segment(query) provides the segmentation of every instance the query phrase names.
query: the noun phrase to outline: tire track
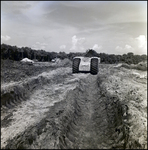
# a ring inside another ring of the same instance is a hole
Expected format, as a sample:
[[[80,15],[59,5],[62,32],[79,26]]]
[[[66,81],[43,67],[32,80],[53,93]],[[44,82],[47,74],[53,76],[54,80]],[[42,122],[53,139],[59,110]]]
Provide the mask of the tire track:
[[[17,82],[13,82],[5,84],[1,86],[1,107],[4,106],[9,107],[7,108],[11,108],[16,105],[14,104],[19,102],[27,99],[31,95],[33,91],[39,89],[43,86],[50,83],[53,84],[55,82],[59,82],[64,76],[68,76],[71,72],[71,68],[67,67],[67,68],[62,67],[55,70],[48,72],[44,72],[35,77],[32,77],[27,79],[22,82],[23,81]],[[61,79],[60,77],[61,75]]]
[[[63,78],[57,82],[53,84],[47,84],[34,91],[34,92],[27,101],[23,101],[15,110],[10,118],[12,120],[10,125],[2,128],[2,135],[1,144],[3,149],[44,149],[106,149],[111,149],[126,148],[126,142],[128,137],[123,122],[123,118],[122,116],[124,112],[122,104],[118,101],[118,97],[114,97],[110,95],[103,89],[99,88],[97,74],[96,76],[89,74],[75,74],[73,75],[69,75]]]
[[[74,103],[67,105],[72,107],[67,107],[64,116],[60,119],[62,120],[60,124],[62,125],[59,139],[59,143],[57,144],[59,149],[100,149],[125,148],[127,143],[128,137],[128,131],[126,131],[126,127],[123,123],[123,113],[125,113],[126,109],[124,111],[124,106],[119,101],[118,97],[113,96],[108,94],[106,90],[106,96],[102,96],[102,89],[99,89],[97,83],[97,76],[89,75],[87,78],[81,79],[79,86],[74,90],[72,92],[71,97],[69,94],[69,98],[66,99],[70,100]]]
[[[3,102],[5,99],[6,101],[4,105],[2,105],[1,114],[1,132],[2,130],[1,139],[1,143],[2,147],[7,144],[6,143],[7,139],[15,137],[20,132],[21,132],[25,131],[27,127],[37,122],[39,122],[44,116],[44,114],[54,103],[62,100],[64,95],[65,95],[65,92],[74,86],[72,82],[72,80],[70,84],[66,82],[71,79],[71,76],[69,75],[71,72],[70,68],[60,68],[48,73],[43,73],[39,75],[36,77],[29,79],[25,82],[21,83],[21,86],[19,83],[15,83],[7,85],[2,86],[2,94]],[[13,96],[10,98],[6,100],[6,94],[10,97],[11,92]],[[29,87],[28,93],[27,94],[26,89],[26,87]],[[65,82],[65,83],[63,86],[63,82]],[[24,94],[23,92],[20,91],[25,91]]]
[[[80,81],[80,84],[78,88],[76,89],[75,90],[72,97],[75,99],[75,111],[73,112],[73,116],[71,116],[72,120],[68,123],[66,128],[70,129],[65,133],[64,130],[62,130],[64,133],[61,133],[59,145],[59,148],[72,148],[84,149],[95,148],[93,149],[100,148],[101,148],[101,145],[102,141],[100,137],[100,129],[96,127],[100,125],[98,123],[97,125],[94,119],[93,120],[94,110],[94,106],[97,104],[99,104],[99,92],[95,76],[90,75],[89,77],[85,79]],[[103,119],[101,120],[100,118],[100,121],[103,121],[104,125],[107,125],[107,121],[106,123]],[[98,112],[98,114],[101,114],[103,112]],[[64,124],[65,120],[64,119],[63,125]],[[107,116],[103,117],[106,118],[106,117]]]

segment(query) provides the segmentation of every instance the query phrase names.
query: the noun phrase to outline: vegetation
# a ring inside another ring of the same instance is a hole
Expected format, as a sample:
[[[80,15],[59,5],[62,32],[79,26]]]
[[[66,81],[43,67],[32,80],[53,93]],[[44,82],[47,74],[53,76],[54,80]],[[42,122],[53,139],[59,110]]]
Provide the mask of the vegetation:
[[[130,52],[126,54],[120,55],[101,53],[97,53],[95,50],[91,49],[86,50],[86,52],[84,53],[77,52],[75,53],[69,52],[71,53],[67,54],[64,52],[58,52],[60,53],[54,52],[47,52],[43,50],[34,50],[28,47],[25,47],[19,48],[16,46],[12,46],[5,44],[1,44],[1,59],[8,59],[12,60],[19,61],[22,59],[27,57],[28,58],[32,60],[43,61],[41,62],[50,61],[53,59],[56,58],[64,59],[67,58],[71,60],[72,60],[73,57],[78,56],[85,56],[89,57],[93,56],[100,57],[101,59],[101,63],[113,64],[116,63],[123,62],[129,64],[137,64],[142,61],[146,61],[147,59],[147,55],[135,55],[131,52]]]

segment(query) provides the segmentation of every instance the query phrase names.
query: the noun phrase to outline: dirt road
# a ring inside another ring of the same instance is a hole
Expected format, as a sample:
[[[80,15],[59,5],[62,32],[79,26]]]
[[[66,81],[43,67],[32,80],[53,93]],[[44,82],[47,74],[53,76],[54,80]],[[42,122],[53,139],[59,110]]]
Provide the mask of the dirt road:
[[[71,67],[61,67],[51,71],[42,73],[37,76],[29,78],[23,81],[6,84],[2,85],[1,89],[2,93],[1,126],[1,149],[8,149],[49,149],[94,149],[129,148],[136,147],[141,149],[142,145],[129,143],[129,128],[126,123],[128,115],[127,104],[122,103],[117,95],[110,95],[102,85],[101,80],[99,75],[83,74],[71,74]],[[143,149],[146,148],[144,143]]]

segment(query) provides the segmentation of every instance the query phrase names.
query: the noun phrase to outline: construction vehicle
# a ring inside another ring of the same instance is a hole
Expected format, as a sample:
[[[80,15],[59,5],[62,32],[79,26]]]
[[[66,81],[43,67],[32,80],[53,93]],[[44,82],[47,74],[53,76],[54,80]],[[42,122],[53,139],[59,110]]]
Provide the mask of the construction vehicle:
[[[73,58],[72,69],[72,73],[92,73],[90,74],[94,75],[98,74],[99,68],[98,70],[98,65],[100,62],[100,58],[98,57],[87,57],[77,56],[79,57],[75,57]]]

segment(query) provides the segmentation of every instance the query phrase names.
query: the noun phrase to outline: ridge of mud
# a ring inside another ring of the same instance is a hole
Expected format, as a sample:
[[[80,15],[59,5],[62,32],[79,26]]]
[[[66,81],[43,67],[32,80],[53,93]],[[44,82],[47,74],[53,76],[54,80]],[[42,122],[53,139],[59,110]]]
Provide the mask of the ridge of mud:
[[[22,101],[27,99],[34,90],[38,90],[37,89],[42,87],[43,85],[55,82],[59,82],[59,80],[62,80],[64,76],[68,76],[70,72],[70,68],[64,69],[65,72],[63,72],[63,69],[64,68],[58,68],[58,69],[48,72],[44,72],[35,77],[32,77],[27,79],[22,82],[14,82],[7,84],[2,85],[1,88],[1,107],[3,106],[7,106],[2,108],[5,108],[6,110],[6,107],[9,108],[9,109],[14,107],[16,105]],[[61,75],[61,79],[60,77]]]
[[[127,144],[128,136],[128,128],[124,122],[124,119],[123,114],[126,114],[127,112],[126,106],[120,102],[118,97],[109,94],[106,89],[102,89],[101,87],[94,86],[94,89],[97,88],[94,92],[89,88],[88,89],[89,84],[85,86],[83,82],[83,87],[81,86],[73,91],[73,96],[70,96],[70,98],[73,98],[73,105],[70,105],[75,108],[71,116],[69,112],[73,110],[71,109],[66,108],[67,112],[67,113],[62,121],[63,129],[59,138],[59,148],[74,149],[76,148],[81,149],[102,149],[106,148],[108,149],[115,148],[113,149],[123,148],[125,149]],[[65,123],[67,119],[67,124],[65,124]],[[69,119],[66,118],[69,116]],[[91,93],[92,95],[89,94]],[[105,95],[103,94],[106,93]]]
[[[69,73],[69,69],[67,70],[63,70],[63,77],[61,72],[60,73],[61,75],[57,76],[61,78],[57,79],[56,79],[55,83],[54,80],[48,84],[46,84],[41,87],[33,92],[31,96],[25,101],[13,109],[9,109],[3,114],[1,115],[2,119],[1,125],[3,125],[1,129],[2,131],[1,140],[1,144],[4,148],[7,143],[7,139],[13,140],[17,135],[21,135],[21,133],[26,133],[25,129],[26,130],[31,128],[31,126],[36,126],[40,120],[46,116],[46,112],[49,111],[52,106],[57,102],[62,101],[64,96],[69,90],[74,88],[78,81],[78,79],[73,79],[72,75],[68,75],[68,78],[64,73],[68,74],[67,71],[68,71]],[[33,131],[29,131],[29,133],[27,132],[29,134]],[[51,78],[51,73],[50,76]]]
[[[147,72],[143,71],[129,70],[124,68],[114,69],[111,67],[110,69],[102,68],[99,75],[98,76],[98,84],[99,86],[102,90],[102,94],[107,95],[117,96],[118,97],[120,102],[123,106],[123,110],[127,110],[123,113],[122,119],[123,117],[123,122],[125,129],[124,128],[126,135],[126,149],[147,149],[147,91]],[[137,75],[137,71],[138,73],[138,78]],[[143,82],[138,82],[141,81]]]
[[[1,127],[8,127],[11,123],[13,121],[12,117],[16,109],[14,109],[24,101],[28,100],[37,90],[42,88],[46,85],[52,85],[64,82],[64,80],[62,80],[68,76],[69,76],[70,70],[69,68],[60,68],[62,69],[57,69],[53,71],[49,72],[44,72],[36,77],[35,77],[28,79],[27,79],[23,82],[16,82],[4,85],[0,88],[2,89],[1,94]],[[48,87],[47,88],[48,90]]]
[[[22,133],[7,141],[7,146],[6,144],[5,149],[21,149],[19,148],[26,149],[30,148],[33,149],[43,148],[52,149],[83,149],[112,148],[116,149],[121,148],[126,148],[127,141],[128,137],[128,130],[123,122],[123,115],[128,110],[124,108],[125,106],[121,104],[117,96],[116,97],[108,94],[106,90],[98,86],[96,80],[97,78],[91,75],[90,74],[87,78],[81,79],[76,88],[71,90],[67,93],[62,101],[55,103],[55,105],[51,107],[44,118],[35,126],[31,126]]]

